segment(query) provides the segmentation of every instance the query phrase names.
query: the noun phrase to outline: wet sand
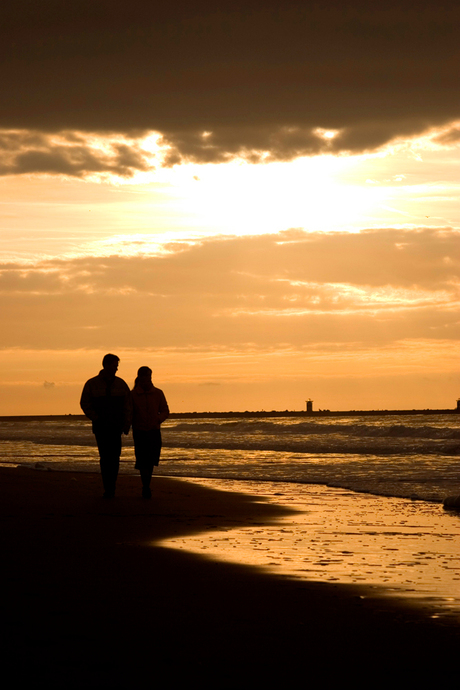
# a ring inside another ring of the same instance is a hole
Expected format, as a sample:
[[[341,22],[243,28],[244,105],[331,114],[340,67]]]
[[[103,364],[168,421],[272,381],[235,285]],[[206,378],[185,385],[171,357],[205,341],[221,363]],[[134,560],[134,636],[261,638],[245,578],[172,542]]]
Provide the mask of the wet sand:
[[[455,618],[460,624],[460,512],[445,511],[440,504],[389,497],[384,498],[321,485],[301,485],[297,483],[196,479],[187,480],[218,490],[243,491],[261,500],[291,508],[293,512],[271,524],[250,521],[224,529],[166,540],[163,545],[185,550],[218,560],[256,565],[271,573],[310,581],[364,584],[379,596],[401,597],[424,609],[428,615]]]
[[[342,528],[336,530],[319,517],[322,498],[311,495],[310,512],[304,511],[304,498],[285,495],[266,497],[261,491],[250,494],[217,490],[216,485],[158,477],[153,484],[153,501],[142,501],[137,477],[120,476],[116,500],[102,501],[100,476],[0,468],[1,502],[2,599],[1,603],[3,670],[13,669],[15,686],[111,688],[150,687],[195,682],[206,688],[320,684],[349,680],[361,687],[377,680],[408,682],[432,680],[440,684],[456,671],[460,627],[454,614],[433,618],[430,608],[414,606],[409,598],[388,596],[369,575],[372,565],[348,520],[356,526],[373,516],[368,532],[376,533],[389,548],[388,527],[379,514],[380,499],[337,491],[323,515],[342,514]],[[363,580],[310,581],[294,570],[305,565],[298,555],[300,530],[303,555],[310,539],[316,571],[335,559],[327,549],[340,547],[349,566],[354,552],[353,577],[361,575]],[[290,572],[276,569],[274,550],[267,555],[274,565],[258,560],[261,551],[281,538],[286,557],[298,562]],[[217,540],[236,547],[238,564],[227,555],[200,548],[191,550],[183,540]],[[242,549],[240,532],[255,530]],[[406,539],[400,525],[398,541]],[[255,560],[247,554],[259,551]]]

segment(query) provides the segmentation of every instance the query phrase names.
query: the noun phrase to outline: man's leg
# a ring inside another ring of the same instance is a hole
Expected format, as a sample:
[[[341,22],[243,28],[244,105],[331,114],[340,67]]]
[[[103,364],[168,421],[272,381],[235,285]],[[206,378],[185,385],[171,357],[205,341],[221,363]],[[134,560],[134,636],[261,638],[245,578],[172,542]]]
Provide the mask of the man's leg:
[[[109,498],[113,498],[119,469],[119,465],[121,450],[121,433],[116,433],[99,432],[95,434],[99,451],[101,472],[104,489],[104,497]]]

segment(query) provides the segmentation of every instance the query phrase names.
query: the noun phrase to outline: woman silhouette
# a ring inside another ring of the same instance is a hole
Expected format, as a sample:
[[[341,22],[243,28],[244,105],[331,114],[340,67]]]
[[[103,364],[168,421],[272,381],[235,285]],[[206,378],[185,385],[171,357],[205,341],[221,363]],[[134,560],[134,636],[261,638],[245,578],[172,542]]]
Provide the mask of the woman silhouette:
[[[169,409],[163,391],[155,387],[152,382],[152,371],[148,366],[143,366],[138,369],[138,374],[131,392],[133,407],[133,416],[132,425],[136,462],[135,466],[140,472],[143,487],[142,492],[143,498],[150,499],[151,495],[150,484],[154,466],[159,464],[160,455],[162,444],[160,426],[169,415]]]

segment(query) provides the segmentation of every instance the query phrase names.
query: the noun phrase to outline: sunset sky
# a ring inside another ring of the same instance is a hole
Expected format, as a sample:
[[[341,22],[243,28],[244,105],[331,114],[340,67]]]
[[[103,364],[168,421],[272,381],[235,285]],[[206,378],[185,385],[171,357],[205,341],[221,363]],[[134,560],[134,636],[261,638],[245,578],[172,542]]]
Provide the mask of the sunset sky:
[[[0,348],[0,414],[78,414],[82,383],[98,372],[106,351],[121,357],[119,373],[131,387],[139,365],[150,366],[173,411],[304,409],[307,397],[314,400],[314,409],[452,408],[460,394],[459,358],[460,174],[460,5],[456,2],[289,2],[256,1],[155,3],[123,0],[18,0],[1,6],[0,195]]]

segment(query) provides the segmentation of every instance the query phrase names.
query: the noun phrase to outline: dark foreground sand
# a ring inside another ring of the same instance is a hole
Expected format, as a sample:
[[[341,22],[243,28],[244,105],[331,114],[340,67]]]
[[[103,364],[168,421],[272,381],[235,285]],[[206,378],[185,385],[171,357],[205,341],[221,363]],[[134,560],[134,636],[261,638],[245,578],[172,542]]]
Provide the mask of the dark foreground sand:
[[[332,687],[338,683],[366,688],[384,682],[400,685],[454,682],[452,674],[457,674],[460,630],[456,621],[432,619],[425,612],[365,590],[364,586],[301,582],[269,574],[253,566],[208,560],[202,556],[157,545],[163,540],[239,526],[247,520],[273,526],[289,509],[233,492],[223,492],[181,480],[155,478],[152,502],[139,499],[139,479],[128,476],[119,478],[119,496],[113,501],[102,501],[100,476],[1,468],[1,582],[2,676],[13,673],[5,687],[122,688],[192,685],[217,688],[254,687]]]

